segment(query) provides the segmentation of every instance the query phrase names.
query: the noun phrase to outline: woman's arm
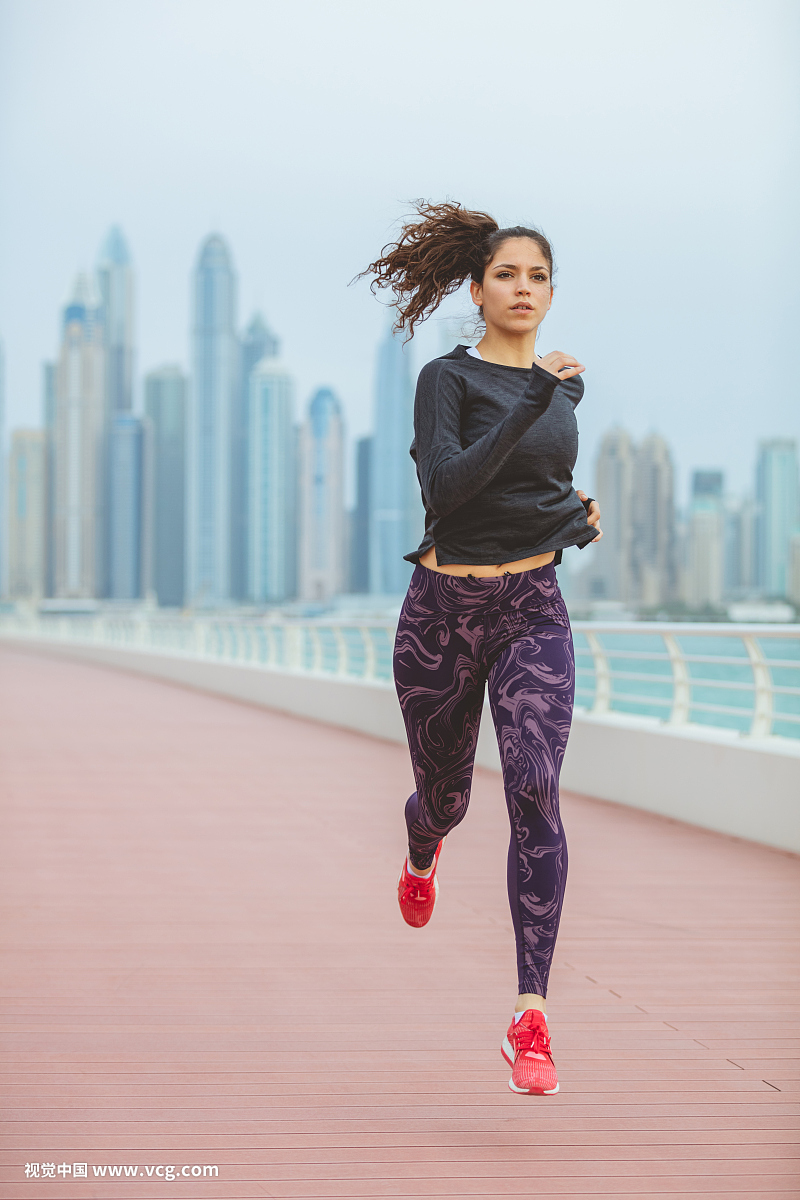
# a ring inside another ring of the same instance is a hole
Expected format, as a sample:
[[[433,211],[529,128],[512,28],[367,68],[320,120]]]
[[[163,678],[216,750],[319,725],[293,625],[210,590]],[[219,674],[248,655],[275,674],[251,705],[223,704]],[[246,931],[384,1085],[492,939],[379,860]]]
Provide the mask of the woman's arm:
[[[439,359],[424,367],[419,377],[415,406],[415,449],[420,480],[426,501],[437,516],[446,516],[481,491],[494,477],[526,431],[547,411],[560,378],[537,364],[532,365],[530,382],[525,392],[506,417],[469,447],[462,448],[460,435],[462,387],[458,377],[451,374]]]

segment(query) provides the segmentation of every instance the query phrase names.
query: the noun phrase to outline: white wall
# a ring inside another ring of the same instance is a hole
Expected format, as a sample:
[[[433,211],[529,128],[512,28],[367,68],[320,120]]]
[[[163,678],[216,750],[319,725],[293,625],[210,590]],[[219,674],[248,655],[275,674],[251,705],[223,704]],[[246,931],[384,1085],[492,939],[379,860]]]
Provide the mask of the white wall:
[[[611,714],[600,717],[578,712],[575,718],[562,773],[563,788],[657,813],[716,831],[800,853],[800,741],[775,738],[755,740],[727,731],[695,726],[671,728],[648,718]],[[391,740],[405,743],[405,732],[393,686],[310,673],[288,673],[254,666],[126,649],[14,639],[14,645],[125,669]],[[476,760],[483,767],[499,771],[499,755],[488,708],[482,724]]]

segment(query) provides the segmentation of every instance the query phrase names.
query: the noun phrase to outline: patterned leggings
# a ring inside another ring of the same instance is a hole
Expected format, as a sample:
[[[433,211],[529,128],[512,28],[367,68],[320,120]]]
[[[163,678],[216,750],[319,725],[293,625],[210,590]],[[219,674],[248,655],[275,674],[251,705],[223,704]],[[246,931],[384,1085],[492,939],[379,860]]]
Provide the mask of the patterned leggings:
[[[407,732],[417,790],[406,803],[410,861],[418,870],[430,867],[437,842],[464,818],[469,802],[474,758],[486,682],[500,751],[511,833],[508,861],[508,892],[516,938],[520,993],[545,994],[560,917],[567,871],[567,848],[559,811],[559,775],[571,723],[574,694],[574,660],[569,620],[552,565],[512,575],[483,578],[451,576],[416,565],[401,612],[394,649],[394,677]]]

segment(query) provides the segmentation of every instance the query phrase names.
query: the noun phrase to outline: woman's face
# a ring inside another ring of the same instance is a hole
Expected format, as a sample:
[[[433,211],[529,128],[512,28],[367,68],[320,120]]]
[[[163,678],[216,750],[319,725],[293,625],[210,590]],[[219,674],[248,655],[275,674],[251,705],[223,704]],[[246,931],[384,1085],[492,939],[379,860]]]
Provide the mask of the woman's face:
[[[471,282],[470,289],[473,302],[482,308],[487,329],[494,328],[504,333],[527,334],[536,330],[550,308],[553,291],[550,271],[545,257],[536,242],[528,238],[509,238],[499,246],[492,260],[486,267],[482,283]]]

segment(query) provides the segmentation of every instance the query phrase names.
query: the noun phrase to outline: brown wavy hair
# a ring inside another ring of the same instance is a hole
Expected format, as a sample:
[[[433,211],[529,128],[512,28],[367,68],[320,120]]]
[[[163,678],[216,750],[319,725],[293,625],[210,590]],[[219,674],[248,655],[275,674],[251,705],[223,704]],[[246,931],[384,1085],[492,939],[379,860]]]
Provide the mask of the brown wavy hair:
[[[415,324],[430,317],[445,297],[457,291],[467,279],[482,283],[485,270],[501,244],[510,238],[528,237],[537,244],[546,259],[552,280],[554,269],[552,249],[544,233],[534,228],[516,226],[501,229],[489,213],[467,209],[457,202],[431,203],[422,199],[412,202],[418,219],[405,220],[398,240],[383,247],[380,257],[355,278],[374,275],[370,290],[391,287],[398,315],[394,325],[396,331],[407,330],[407,340],[413,336]]]

